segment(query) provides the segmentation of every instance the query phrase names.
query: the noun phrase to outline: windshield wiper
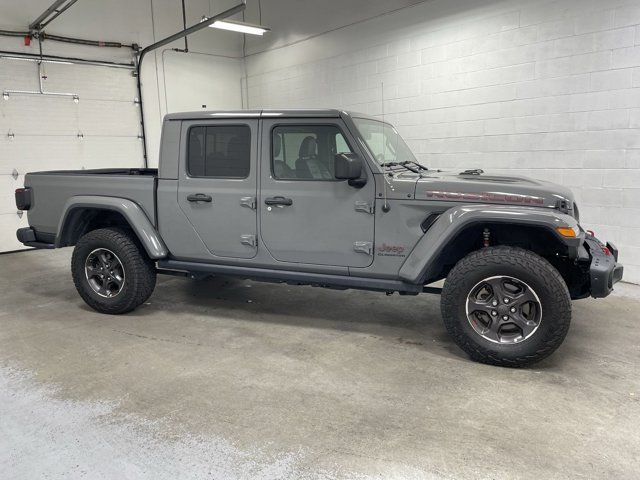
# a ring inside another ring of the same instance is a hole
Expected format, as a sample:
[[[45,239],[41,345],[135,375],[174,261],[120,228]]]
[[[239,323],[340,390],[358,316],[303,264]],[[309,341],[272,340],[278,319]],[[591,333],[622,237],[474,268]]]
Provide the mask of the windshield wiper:
[[[389,162],[381,163],[380,166],[384,168],[387,167],[400,166],[414,173],[420,173],[420,170],[427,170],[427,168],[415,162],[411,161],[404,161],[400,162]]]
[[[381,163],[380,166],[384,168],[389,167],[399,166],[404,168],[414,173],[419,173],[419,170],[418,170],[414,168],[410,167],[403,162],[384,162],[386,163]]]
[[[429,169],[428,168],[422,165],[417,162],[413,161],[404,161],[399,163],[404,166],[409,165],[413,165],[419,169],[420,170],[426,171]]]

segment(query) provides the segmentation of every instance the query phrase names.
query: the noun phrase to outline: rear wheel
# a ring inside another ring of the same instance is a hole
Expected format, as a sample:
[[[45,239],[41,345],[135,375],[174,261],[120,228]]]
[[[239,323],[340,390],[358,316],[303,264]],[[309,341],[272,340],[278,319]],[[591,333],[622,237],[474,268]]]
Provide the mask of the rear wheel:
[[[448,275],[443,290],[441,305],[445,326],[456,342],[473,360],[496,365],[517,367],[534,363],[544,358],[557,349],[564,339],[569,328],[571,316],[571,303],[567,286],[558,272],[548,261],[529,251],[513,247],[499,246],[486,248],[473,252],[458,262]]]
[[[130,233],[122,229],[106,228],[92,231],[83,236],[76,245],[73,253],[71,266],[74,283],[78,292],[85,302],[94,309],[102,313],[115,314],[126,313],[134,309],[148,299],[155,286],[156,276],[155,267],[142,248]]]

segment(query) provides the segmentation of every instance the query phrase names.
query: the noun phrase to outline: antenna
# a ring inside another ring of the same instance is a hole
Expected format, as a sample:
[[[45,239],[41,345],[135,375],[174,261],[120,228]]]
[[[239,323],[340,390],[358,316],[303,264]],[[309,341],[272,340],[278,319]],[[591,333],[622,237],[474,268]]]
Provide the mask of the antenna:
[[[384,130],[385,126],[384,99],[384,82],[381,82],[381,102],[382,124],[382,132],[383,152],[383,156],[385,162],[386,160],[386,139]],[[390,211],[390,206],[388,202],[387,189],[387,179],[384,171],[382,176],[383,180],[383,190],[384,202],[382,208],[382,212],[386,213]]]

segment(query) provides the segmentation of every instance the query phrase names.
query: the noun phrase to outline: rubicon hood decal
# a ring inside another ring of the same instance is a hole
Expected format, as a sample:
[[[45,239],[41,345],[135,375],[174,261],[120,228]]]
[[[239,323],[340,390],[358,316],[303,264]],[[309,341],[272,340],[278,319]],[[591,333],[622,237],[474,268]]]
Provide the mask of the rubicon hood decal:
[[[425,193],[426,198],[438,200],[467,201],[489,203],[522,204],[527,205],[544,205],[544,198],[532,195],[528,195],[511,193],[489,192],[465,192],[445,191],[427,190]]]
[[[453,175],[446,172],[429,172],[416,179],[415,188],[415,200],[422,200],[444,202],[461,202],[512,205],[555,208],[559,201],[573,202],[573,193],[566,187],[549,182],[522,177],[494,175],[490,176],[480,175]]]

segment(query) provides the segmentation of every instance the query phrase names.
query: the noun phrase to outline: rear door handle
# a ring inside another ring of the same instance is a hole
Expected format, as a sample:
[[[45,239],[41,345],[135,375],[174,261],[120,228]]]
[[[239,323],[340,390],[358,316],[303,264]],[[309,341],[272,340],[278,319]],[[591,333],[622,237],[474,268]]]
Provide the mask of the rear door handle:
[[[196,194],[188,195],[186,199],[190,202],[202,202],[211,203],[213,198],[209,195],[198,193]]]
[[[293,203],[292,199],[281,196],[275,196],[273,197],[269,197],[265,198],[265,204],[271,206],[291,206]]]

